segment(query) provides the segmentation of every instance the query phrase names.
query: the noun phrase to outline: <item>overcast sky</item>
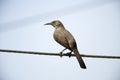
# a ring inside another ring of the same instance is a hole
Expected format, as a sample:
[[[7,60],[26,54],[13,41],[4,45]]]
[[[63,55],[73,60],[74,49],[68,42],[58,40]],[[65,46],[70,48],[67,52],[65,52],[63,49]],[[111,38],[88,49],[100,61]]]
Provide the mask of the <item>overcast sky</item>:
[[[102,55],[109,55],[120,56],[120,1],[118,0],[0,0],[0,49],[24,50],[26,51],[51,52],[58,53],[64,48],[58,44],[54,41],[53,36],[54,28],[51,26],[44,26],[44,24],[50,22],[54,20],[59,20],[63,23],[67,30],[71,32],[76,40],[79,50],[81,54]],[[10,54],[0,52],[0,80],[120,80],[120,60],[116,59],[107,59],[83,58],[87,67],[86,71],[80,68],[76,58],[72,57],[71,58],[65,57],[62,58],[53,56],[41,56],[26,54],[28,55],[22,54],[14,54],[16,53]]]

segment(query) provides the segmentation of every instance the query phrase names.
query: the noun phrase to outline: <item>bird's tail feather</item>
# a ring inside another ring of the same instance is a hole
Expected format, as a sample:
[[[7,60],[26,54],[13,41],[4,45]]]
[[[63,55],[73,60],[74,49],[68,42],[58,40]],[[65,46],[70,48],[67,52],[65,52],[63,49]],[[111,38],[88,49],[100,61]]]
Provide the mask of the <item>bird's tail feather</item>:
[[[76,49],[74,50],[73,51],[78,61],[81,68],[86,69],[86,66],[80,54],[79,55],[79,51]]]

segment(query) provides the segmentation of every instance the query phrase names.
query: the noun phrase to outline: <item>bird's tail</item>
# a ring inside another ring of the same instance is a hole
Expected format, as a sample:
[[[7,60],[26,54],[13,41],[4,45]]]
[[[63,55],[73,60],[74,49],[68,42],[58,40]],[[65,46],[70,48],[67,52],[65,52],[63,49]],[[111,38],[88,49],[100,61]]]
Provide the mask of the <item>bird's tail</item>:
[[[73,51],[78,61],[81,68],[86,69],[86,66],[80,54],[79,55],[79,51],[76,49],[74,50]]]

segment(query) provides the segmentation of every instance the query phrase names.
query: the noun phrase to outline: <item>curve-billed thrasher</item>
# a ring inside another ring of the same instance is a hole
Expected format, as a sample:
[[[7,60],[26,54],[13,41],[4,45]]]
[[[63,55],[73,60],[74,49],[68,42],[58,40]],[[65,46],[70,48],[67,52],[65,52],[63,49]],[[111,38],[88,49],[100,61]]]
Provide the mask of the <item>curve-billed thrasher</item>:
[[[64,50],[69,49],[72,53],[73,51],[81,67],[82,68],[86,69],[86,66],[80,54],[79,53],[78,48],[77,50],[77,45],[75,40],[71,33],[67,30],[65,28],[63,24],[58,20],[55,20],[49,23],[44,24],[47,25],[51,25],[55,28],[54,35],[53,35],[55,40],[60,44],[66,48],[60,52],[62,53]]]

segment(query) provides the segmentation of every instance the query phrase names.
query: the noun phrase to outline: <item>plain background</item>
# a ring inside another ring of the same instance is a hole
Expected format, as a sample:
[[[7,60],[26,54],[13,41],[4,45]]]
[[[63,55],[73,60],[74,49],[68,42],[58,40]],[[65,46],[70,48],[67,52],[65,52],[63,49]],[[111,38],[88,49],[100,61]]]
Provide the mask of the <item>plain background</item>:
[[[63,48],[63,47],[56,43],[52,36],[55,29],[51,26],[44,26],[44,24],[50,22],[54,20],[58,20],[62,21],[64,25],[74,36],[76,40],[80,53],[82,54],[101,55],[120,56],[120,1],[118,0],[0,0],[0,49],[26,50],[28,51],[49,52],[59,53]],[[83,58],[86,64],[87,68],[86,70],[81,69],[76,59],[72,57],[73,58],[63,57],[63,58],[52,56],[53,57],[48,56],[44,56],[17,54],[10,54],[0,52],[0,80],[120,80],[120,60],[116,59],[107,59]]]

